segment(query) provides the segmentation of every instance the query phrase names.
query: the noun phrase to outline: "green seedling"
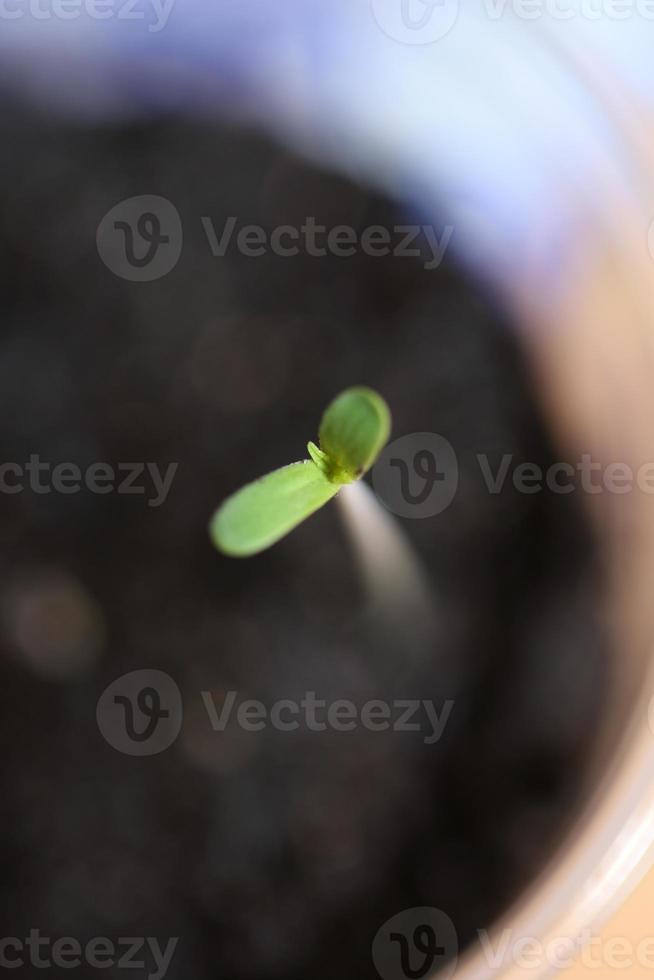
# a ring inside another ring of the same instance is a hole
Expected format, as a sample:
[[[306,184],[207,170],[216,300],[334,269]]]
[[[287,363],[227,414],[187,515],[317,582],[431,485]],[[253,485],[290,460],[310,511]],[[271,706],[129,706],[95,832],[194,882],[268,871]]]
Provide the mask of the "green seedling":
[[[336,397],[323,414],[319,430],[319,446],[310,441],[307,447],[310,458],[278,469],[243,487],[227,499],[214,514],[210,524],[210,536],[216,547],[227,555],[245,557],[261,552],[275,543],[337,494],[342,486],[359,479],[374,463],[389,437],[391,422],[389,409],[382,397],[370,388],[353,386]]]

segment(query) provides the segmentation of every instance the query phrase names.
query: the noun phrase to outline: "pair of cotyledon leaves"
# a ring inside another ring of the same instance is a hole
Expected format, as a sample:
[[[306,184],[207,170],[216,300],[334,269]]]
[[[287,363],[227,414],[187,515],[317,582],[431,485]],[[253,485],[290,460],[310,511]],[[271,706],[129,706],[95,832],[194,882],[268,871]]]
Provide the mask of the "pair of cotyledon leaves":
[[[343,485],[358,479],[372,466],[390,436],[390,411],[383,398],[373,390],[365,387],[353,387],[339,394],[324,412],[319,429],[319,446],[309,441],[307,448],[311,458],[282,467],[245,486],[227,499],[214,514],[210,524],[210,535],[217,548],[228,555],[242,557],[252,555],[269,547],[335,496]]]

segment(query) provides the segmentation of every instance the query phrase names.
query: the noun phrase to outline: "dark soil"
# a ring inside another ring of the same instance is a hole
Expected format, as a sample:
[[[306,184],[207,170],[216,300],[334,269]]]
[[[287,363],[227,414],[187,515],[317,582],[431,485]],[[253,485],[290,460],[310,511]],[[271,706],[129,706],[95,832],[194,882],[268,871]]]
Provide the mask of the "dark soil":
[[[25,938],[33,928],[48,937],[179,937],[168,980],[363,980],[374,977],[371,941],[384,920],[408,906],[437,906],[454,919],[462,946],[497,914],[550,855],[577,802],[605,686],[605,656],[593,615],[594,553],[580,516],[577,495],[487,493],[475,457],[488,452],[497,465],[503,453],[545,465],[555,459],[520,352],[493,300],[450,263],[427,272],[419,259],[367,257],[212,257],[201,220],[297,224],[309,214],[326,224],[393,225],[416,215],[341,178],[314,169],[252,133],[173,120],[104,129],[73,128],[5,106],[2,113],[0,216],[0,459],[24,464],[33,453],[50,463],[178,462],[171,493],[161,507],[147,507],[148,495],[24,492],[0,495],[1,840],[0,935]],[[303,455],[327,401],[344,386],[373,384],[393,408],[394,435],[431,430],[447,437],[459,454],[460,490],[447,512],[429,519],[401,522],[429,572],[439,627],[433,645],[415,657],[416,637],[381,643],[364,616],[365,600],[336,506],[329,506],[274,548],[251,561],[231,561],[212,550],[205,527],[216,504],[239,484]],[[314,690],[319,699],[424,698],[455,703],[442,740],[427,746],[421,734],[400,733],[212,730],[200,693],[231,691],[269,704]],[[155,282],[128,282],[112,274],[99,258],[94,235],[102,216],[121,199],[155,193],[175,203],[184,224],[184,249],[175,270]],[[104,740],[95,721],[98,698],[112,680],[141,667],[170,673],[184,696],[184,723],[179,738],[163,753],[138,759],[121,753]],[[26,956],[21,978],[44,975]],[[106,980],[126,973],[115,965],[101,972]]]

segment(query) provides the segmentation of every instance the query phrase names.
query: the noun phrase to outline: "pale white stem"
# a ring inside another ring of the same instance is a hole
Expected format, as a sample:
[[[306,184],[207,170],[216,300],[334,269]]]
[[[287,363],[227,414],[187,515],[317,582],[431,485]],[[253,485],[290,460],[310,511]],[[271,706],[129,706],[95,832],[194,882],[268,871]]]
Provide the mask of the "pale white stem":
[[[348,533],[367,593],[371,612],[381,627],[386,625],[411,631],[412,635],[430,632],[435,622],[435,597],[429,586],[428,578],[418,556],[392,514],[381,505],[370,487],[362,480],[343,487],[337,497],[340,513]]]

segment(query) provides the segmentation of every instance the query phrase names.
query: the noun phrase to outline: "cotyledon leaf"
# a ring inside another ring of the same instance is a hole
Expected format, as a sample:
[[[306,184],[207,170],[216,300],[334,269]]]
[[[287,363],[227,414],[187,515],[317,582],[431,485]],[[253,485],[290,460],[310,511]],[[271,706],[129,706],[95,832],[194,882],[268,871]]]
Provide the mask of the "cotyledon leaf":
[[[214,514],[210,524],[210,535],[217,548],[228,555],[239,557],[247,557],[265,549],[273,544],[331,499],[340,490],[340,484],[331,482],[320,468],[310,459],[282,467],[243,487],[227,499]]]
[[[244,557],[258,553],[273,544],[335,496],[343,484],[356,480],[368,470],[387,441],[390,433],[390,412],[384,400],[370,388],[356,387],[342,392],[328,407],[322,418],[319,432],[320,448],[310,441],[307,447],[311,459],[285,466],[247,485],[228,498],[215,513],[210,524],[210,535],[216,547],[228,555]]]
[[[320,450],[331,460],[331,468],[328,472],[329,477],[336,482],[346,483],[358,478],[368,470],[389,438],[391,423],[389,409],[384,399],[373,390],[366,387],[354,387],[346,390],[336,397],[325,411],[319,429]]]

